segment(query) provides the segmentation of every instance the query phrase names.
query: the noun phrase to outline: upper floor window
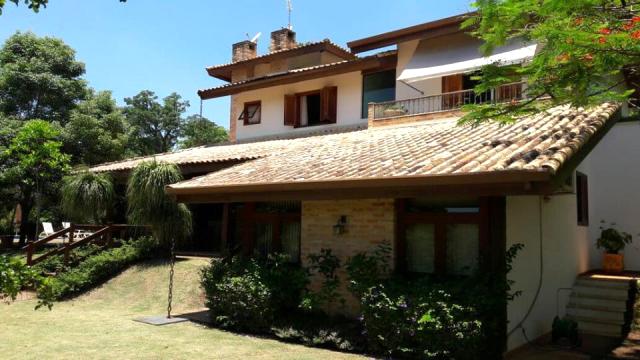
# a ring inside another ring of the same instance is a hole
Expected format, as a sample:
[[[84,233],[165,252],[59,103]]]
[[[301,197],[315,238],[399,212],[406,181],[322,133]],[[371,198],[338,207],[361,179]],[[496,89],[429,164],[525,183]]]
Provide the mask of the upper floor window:
[[[302,127],[337,123],[337,87],[324,87],[326,88],[307,92],[285,95],[284,126]]]
[[[261,121],[261,101],[255,101],[253,102],[249,102],[245,103],[243,111],[238,119],[243,121],[244,125],[248,125],[259,124]]]
[[[365,74],[363,74],[362,101],[362,111],[361,115],[363,119],[368,117],[368,104],[372,102],[382,102],[395,100],[396,73],[395,69]]]

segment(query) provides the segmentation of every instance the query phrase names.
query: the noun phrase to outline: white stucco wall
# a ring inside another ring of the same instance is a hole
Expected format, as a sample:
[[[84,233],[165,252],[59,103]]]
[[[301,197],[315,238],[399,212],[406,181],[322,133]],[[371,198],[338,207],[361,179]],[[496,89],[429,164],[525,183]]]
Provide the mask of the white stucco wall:
[[[635,121],[616,124],[594,149],[582,164],[588,167],[590,221],[589,236],[591,245],[590,258],[590,264],[593,269],[601,268],[602,250],[595,248],[595,243],[600,234],[600,222],[604,219],[607,223],[615,222],[618,229],[627,232],[633,236],[633,243],[625,248],[624,252],[626,269],[640,271],[640,122]]]
[[[540,277],[540,241],[542,241],[543,279],[541,290],[529,316],[522,325],[528,338],[532,340],[551,331],[551,324],[558,308],[560,317],[564,315],[569,294],[566,290],[560,292],[559,303],[556,299],[558,288],[571,288],[578,273],[588,270],[589,254],[589,244],[586,227],[577,226],[576,194],[562,194],[544,198],[533,196],[507,196],[507,247],[517,243],[524,244],[524,248],[515,259],[509,278],[515,281],[513,289],[522,291],[522,295],[508,304],[508,330],[511,331],[524,317],[534,300]],[[522,330],[518,329],[508,338],[508,349],[512,350],[526,343]],[[542,217],[542,235],[539,224]],[[539,209],[542,200],[542,216]]]
[[[242,107],[245,102],[256,101],[261,101],[262,105],[261,124],[243,126],[242,121],[237,120],[237,136],[239,140],[244,139],[286,133],[302,132],[317,128],[358,124],[366,124],[368,119],[361,119],[362,83],[362,74],[358,71],[324,78],[244,92],[234,96],[234,107]],[[326,86],[337,86],[337,124],[306,127],[294,129],[293,127],[284,125],[284,95],[321,89]],[[242,108],[232,109],[232,113],[241,114]]]

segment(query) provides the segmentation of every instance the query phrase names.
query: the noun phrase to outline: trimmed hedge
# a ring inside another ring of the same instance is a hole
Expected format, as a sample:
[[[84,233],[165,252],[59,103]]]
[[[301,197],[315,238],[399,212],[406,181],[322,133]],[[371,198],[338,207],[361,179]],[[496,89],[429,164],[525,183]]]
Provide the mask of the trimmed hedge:
[[[92,288],[119,273],[136,262],[153,257],[158,249],[158,244],[156,240],[150,237],[143,237],[135,240],[123,241],[121,247],[109,249],[88,257],[84,260],[80,262],[77,266],[60,273],[51,279],[50,283],[52,295],[55,300],[59,300],[73,296]],[[53,260],[51,263],[57,263]]]

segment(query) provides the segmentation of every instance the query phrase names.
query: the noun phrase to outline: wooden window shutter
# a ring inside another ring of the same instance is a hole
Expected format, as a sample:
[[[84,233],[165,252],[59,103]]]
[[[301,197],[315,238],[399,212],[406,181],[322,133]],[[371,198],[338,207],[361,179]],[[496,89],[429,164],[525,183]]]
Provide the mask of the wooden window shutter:
[[[333,86],[334,87],[326,87],[322,89],[321,98],[321,121],[329,123],[337,123],[337,87]]]
[[[284,126],[292,126],[297,127],[299,124],[298,108],[297,95],[285,95],[284,108]]]

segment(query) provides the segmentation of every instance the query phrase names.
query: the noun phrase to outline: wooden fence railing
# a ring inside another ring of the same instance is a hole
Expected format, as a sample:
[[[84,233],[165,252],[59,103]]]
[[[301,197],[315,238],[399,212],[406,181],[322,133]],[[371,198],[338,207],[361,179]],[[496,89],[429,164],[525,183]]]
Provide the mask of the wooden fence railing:
[[[99,225],[71,224],[69,227],[58,231],[46,237],[33,242],[28,243],[25,247],[27,254],[27,264],[30,266],[34,265],[49,257],[60,254],[64,254],[64,262],[66,266],[70,259],[71,250],[87,244],[94,243],[102,246],[106,249],[114,245],[113,239],[115,234],[123,237],[124,232],[134,229],[144,229],[144,227],[122,224]],[[62,239],[61,245],[34,258],[34,255],[37,250],[57,239]],[[81,237],[79,232],[85,232]]]

